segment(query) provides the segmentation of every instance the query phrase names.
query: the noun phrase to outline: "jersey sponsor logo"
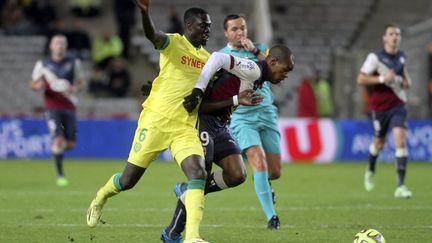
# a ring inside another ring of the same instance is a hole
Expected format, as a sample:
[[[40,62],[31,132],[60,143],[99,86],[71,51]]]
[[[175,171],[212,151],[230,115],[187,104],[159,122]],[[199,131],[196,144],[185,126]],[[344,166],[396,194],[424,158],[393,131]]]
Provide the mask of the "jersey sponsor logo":
[[[254,66],[254,62],[252,61],[247,61],[246,63],[242,63],[242,61],[238,61],[240,62],[236,63],[236,66],[240,69],[244,69],[251,70],[255,68]]]
[[[142,146],[141,143],[138,142],[134,144],[133,149],[135,153],[137,153],[141,150]]]
[[[186,56],[182,56],[181,59],[181,64],[189,66],[196,68],[202,69],[205,64],[206,63],[202,62],[199,60]]]

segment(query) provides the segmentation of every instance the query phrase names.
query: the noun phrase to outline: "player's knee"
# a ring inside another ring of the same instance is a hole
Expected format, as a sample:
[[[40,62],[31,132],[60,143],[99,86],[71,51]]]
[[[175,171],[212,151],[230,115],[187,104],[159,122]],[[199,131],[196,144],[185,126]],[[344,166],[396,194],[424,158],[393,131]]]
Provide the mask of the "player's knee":
[[[270,172],[269,173],[269,179],[274,180],[275,180],[280,178],[282,173],[281,174],[281,170],[274,170]]]
[[[189,180],[194,179],[198,179],[205,180],[207,177],[207,173],[205,169],[204,168],[200,168],[194,167],[195,168],[190,168],[185,171],[186,173],[186,175]]]
[[[255,172],[256,171],[266,171],[268,170],[267,163],[266,165],[265,161],[261,161],[257,162],[253,164],[252,165],[252,166]]]
[[[230,187],[234,187],[239,185],[245,182],[247,175],[245,170],[238,170],[230,172],[229,177],[229,182],[227,182],[227,185]]]
[[[265,156],[257,156],[253,162],[251,164],[254,169],[254,170],[261,171],[267,171],[268,169],[267,161],[266,160]]]
[[[70,141],[69,140],[66,144],[66,148],[64,149],[69,150],[75,148],[76,144],[76,142]]]
[[[200,179],[205,180],[207,177],[207,173],[205,169],[204,168],[200,168],[198,169],[194,169],[196,170],[192,171],[193,178],[189,178],[192,179]]]
[[[378,151],[378,152],[382,150],[384,146],[384,142],[379,142],[378,144],[377,142],[376,148]]]
[[[205,167],[204,161],[200,159],[197,159],[197,157],[190,157],[188,158],[182,162],[181,166],[185,174],[189,180],[194,179],[199,179],[206,180],[207,177],[207,173]]]
[[[53,143],[51,149],[51,150],[54,155],[58,155],[63,154],[65,148],[62,143]]]
[[[379,141],[372,143],[369,147],[369,152],[370,154],[375,156],[379,154],[379,152],[383,149],[384,145],[384,142]]]

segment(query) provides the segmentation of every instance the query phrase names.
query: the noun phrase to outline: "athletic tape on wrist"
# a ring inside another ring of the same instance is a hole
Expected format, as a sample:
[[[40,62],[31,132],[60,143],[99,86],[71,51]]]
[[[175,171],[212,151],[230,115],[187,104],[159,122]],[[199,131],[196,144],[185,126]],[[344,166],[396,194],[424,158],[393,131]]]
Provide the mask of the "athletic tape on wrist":
[[[236,106],[240,105],[239,104],[238,97],[238,95],[236,95],[232,97],[233,101],[233,105]]]

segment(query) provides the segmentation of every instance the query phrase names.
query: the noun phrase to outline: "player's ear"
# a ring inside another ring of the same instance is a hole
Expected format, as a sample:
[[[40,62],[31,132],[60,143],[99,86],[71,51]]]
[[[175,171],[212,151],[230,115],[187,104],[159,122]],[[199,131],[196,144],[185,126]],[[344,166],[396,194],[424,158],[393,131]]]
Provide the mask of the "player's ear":
[[[187,20],[185,23],[185,29],[189,32],[191,32],[193,23],[195,23],[191,20]]]
[[[270,56],[270,62],[269,60],[270,65],[274,66],[275,65],[278,63],[278,58],[273,56]]]

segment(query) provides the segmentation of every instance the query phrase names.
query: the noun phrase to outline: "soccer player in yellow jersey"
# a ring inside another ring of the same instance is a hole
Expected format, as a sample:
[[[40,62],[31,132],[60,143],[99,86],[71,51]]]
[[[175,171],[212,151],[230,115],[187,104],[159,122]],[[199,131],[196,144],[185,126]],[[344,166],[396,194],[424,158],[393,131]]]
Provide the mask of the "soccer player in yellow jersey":
[[[102,209],[108,198],[135,186],[150,164],[160,153],[169,148],[174,158],[182,169],[188,179],[188,187],[185,204],[187,212],[185,242],[206,242],[199,236],[199,226],[203,216],[204,200],[204,191],[206,174],[203,157],[203,149],[195,127],[198,115],[196,111],[189,113],[182,107],[183,98],[190,94],[209,54],[203,47],[209,38],[211,21],[207,12],[199,8],[190,8],[184,13],[185,34],[182,36],[178,34],[166,34],[160,31],[156,31],[149,15],[149,0],[136,0],[137,5],[141,11],[143,28],[146,36],[160,53],[160,73],[154,81],[150,94],[144,103],[140,116],[128,159],[123,173],[114,174],[103,187],[99,189],[87,212],[87,224],[91,227],[95,227],[100,220]]]

